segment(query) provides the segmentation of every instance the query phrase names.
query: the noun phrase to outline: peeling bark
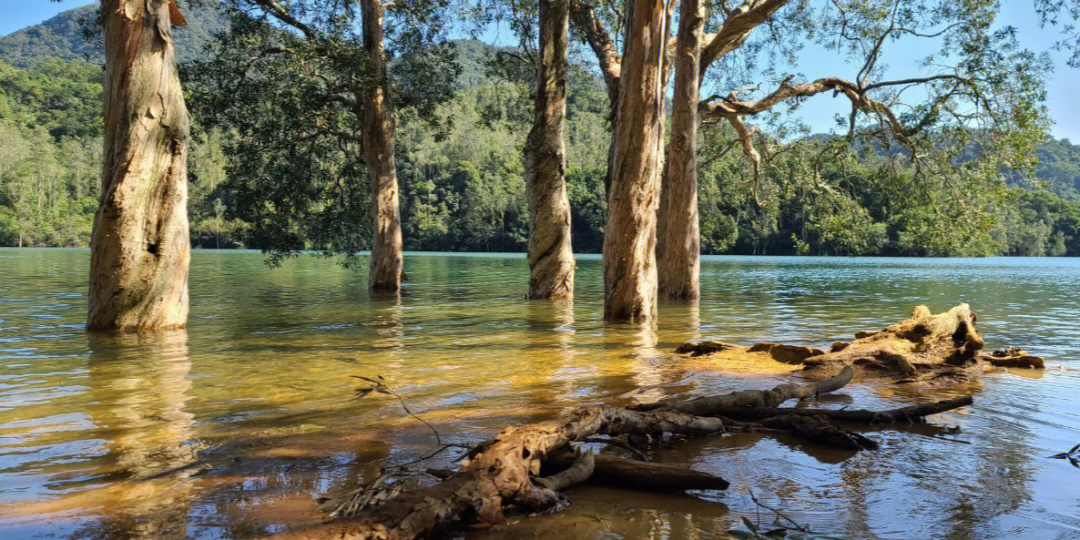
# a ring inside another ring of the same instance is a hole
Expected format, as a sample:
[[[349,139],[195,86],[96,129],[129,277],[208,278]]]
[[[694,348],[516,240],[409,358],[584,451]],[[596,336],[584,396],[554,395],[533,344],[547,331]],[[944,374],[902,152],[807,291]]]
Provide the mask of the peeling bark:
[[[389,87],[384,46],[383,29],[385,5],[379,0],[361,0],[361,6],[364,48],[367,52],[373,86],[356,97],[361,106],[362,144],[374,208],[374,232],[369,273],[369,287],[375,290],[399,291],[404,274],[403,265],[403,245],[399,206],[399,193],[394,156],[395,142],[395,124],[389,101]]]
[[[700,241],[698,210],[696,162],[702,35],[705,12],[700,0],[681,0],[679,26],[674,56],[675,82],[672,104],[672,130],[665,161],[658,227],[658,287],[660,294],[667,298],[694,299],[699,297]]]
[[[656,316],[657,274],[655,250],[656,220],[660,174],[660,147],[662,143],[664,86],[663,67],[667,41],[665,3],[661,0],[636,0],[627,4],[625,51],[621,65],[619,95],[614,126],[614,150],[610,171],[611,179],[603,252],[605,291],[605,319],[617,321],[651,321]]]
[[[170,0],[107,0],[100,4],[106,51],[104,90],[104,153],[101,196],[91,239],[91,264],[87,329],[97,331],[137,331],[185,327],[188,313],[189,232],[186,205],[189,120],[175,64],[171,30],[174,23],[183,25],[182,16]]]
[[[571,211],[566,191],[565,170],[564,122],[566,105],[566,84],[569,8],[567,0],[541,0],[539,6],[540,31],[539,60],[534,100],[535,112],[534,123],[527,137],[525,149],[526,189],[530,218],[528,255],[530,267],[529,299],[572,298],[575,263],[571,243]]]

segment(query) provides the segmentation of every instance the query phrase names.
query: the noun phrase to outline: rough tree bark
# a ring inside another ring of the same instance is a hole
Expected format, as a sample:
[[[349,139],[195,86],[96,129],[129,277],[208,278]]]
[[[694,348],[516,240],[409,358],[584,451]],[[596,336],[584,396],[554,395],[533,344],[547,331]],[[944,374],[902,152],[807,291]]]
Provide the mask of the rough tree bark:
[[[605,285],[605,319],[619,321],[649,321],[656,316],[657,274],[655,254],[656,215],[660,180],[660,149],[663,126],[663,65],[667,41],[665,4],[662,0],[635,0],[627,3],[625,46],[619,81],[619,98],[614,126],[614,154],[610,169],[611,181],[603,250]]]
[[[837,366],[854,366],[864,371],[910,376],[944,367],[971,367],[977,363],[984,343],[975,328],[977,318],[967,304],[961,304],[941,314],[933,315],[926,306],[916,306],[910,318],[879,331],[856,333],[856,340],[848,344],[836,344],[830,352],[807,358],[803,363],[810,369],[820,369],[829,372]]]
[[[680,10],[680,26],[675,45],[676,82],[673,97],[672,134],[664,170],[658,226],[659,293],[668,298],[690,299],[699,297],[700,234],[697,201],[697,180],[694,162],[697,144],[696,138],[699,125],[699,112],[687,110],[700,106],[700,86],[706,70],[719,59],[742,46],[755,28],[766,21],[790,0],[762,0],[746,3],[730,11],[715,34],[702,35],[705,13],[700,0],[682,0]]]
[[[566,104],[566,83],[569,9],[568,0],[541,0],[539,6],[540,33],[539,60],[534,100],[535,106],[534,123],[527,137],[524,155],[526,174],[526,188],[530,219],[528,256],[530,267],[529,299],[572,298],[575,263],[571,243],[571,216],[565,181],[565,151],[563,129]]]
[[[186,326],[188,311],[189,230],[186,207],[189,118],[175,64],[171,28],[185,23],[183,17],[171,0],[107,0],[100,4],[106,55],[104,90],[104,151],[101,195],[91,240],[91,265],[87,329],[97,331],[138,331]]]
[[[661,193],[657,258],[660,294],[668,298],[691,299],[699,297],[699,267],[700,237],[699,233],[696,164],[700,71],[704,9],[699,0],[682,0],[680,4],[680,19],[674,58],[675,82],[672,104],[672,130],[665,163]]]
[[[362,144],[372,197],[374,218],[374,231],[369,274],[369,287],[376,290],[399,291],[403,275],[403,244],[399,208],[399,195],[394,156],[395,138],[395,124],[389,102],[389,90],[384,46],[383,29],[385,5],[379,0],[361,0],[361,8],[364,46],[367,52],[373,86],[355,97],[362,107]]]
[[[813,347],[761,342],[750,347],[712,341],[683,344],[675,352],[695,356],[707,355],[719,363],[756,355],[783,363],[803,366],[808,374],[822,376],[853,368],[857,376],[872,378],[891,378],[896,383],[945,382],[968,379],[992,367],[1044,368],[1044,360],[1013,346],[989,354],[982,351],[983,340],[976,330],[977,317],[967,304],[960,304],[945,312],[933,316],[926,306],[916,306],[910,318],[878,331],[857,332],[854,341],[834,343],[827,352]]]

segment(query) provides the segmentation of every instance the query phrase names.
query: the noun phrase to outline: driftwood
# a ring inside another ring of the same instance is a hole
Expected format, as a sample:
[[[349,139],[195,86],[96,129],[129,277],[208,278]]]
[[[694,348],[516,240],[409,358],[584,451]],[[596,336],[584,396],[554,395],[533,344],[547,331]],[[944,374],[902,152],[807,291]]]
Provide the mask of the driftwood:
[[[964,304],[936,316],[920,305],[910,319],[879,331],[860,333],[853,342],[832,344],[828,352],[810,347],[763,343],[748,347],[718,342],[703,342],[680,347],[679,352],[694,355],[755,355],[789,364],[803,365],[823,379],[805,384],[781,384],[769,390],[746,390],[719,395],[668,401],[630,409],[600,405],[572,409],[553,420],[504,429],[492,439],[475,447],[457,471],[438,471],[441,481],[435,485],[398,490],[363,509],[357,516],[308,529],[281,534],[280,538],[412,539],[460,523],[501,524],[507,509],[535,511],[553,508],[560,499],[558,491],[581,482],[592,481],[642,489],[725,489],[728,482],[717,476],[677,466],[636,461],[583,451],[580,444],[595,436],[630,436],[630,440],[653,440],[662,436],[693,436],[734,431],[788,432],[817,442],[854,450],[877,449],[877,442],[837,425],[840,421],[879,424],[920,421],[925,416],[970,404],[970,397],[884,411],[791,409],[777,407],[787,400],[810,398],[845,387],[858,373],[883,373],[899,376],[901,381],[924,381],[939,377],[953,377],[992,363],[991,357],[1003,363],[1030,356],[1018,349],[991,356],[980,352],[984,342],[975,329],[976,315]],[[741,423],[730,418],[753,419],[757,423]]]
[[[840,428],[823,416],[789,414],[764,419],[762,424],[770,428],[790,430],[812,441],[831,446],[855,451],[862,450],[877,450],[879,446],[877,442],[859,434]]]
[[[494,439],[482,444],[460,470],[434,486],[400,492],[379,506],[368,509],[354,519],[329,523],[314,528],[280,534],[277,538],[411,539],[449,525],[467,515],[480,523],[495,524],[502,523],[504,507],[513,506],[535,510],[550,508],[558,501],[557,489],[582,480],[596,470],[596,458],[592,456],[576,459],[572,471],[543,479],[539,477],[543,461],[577,441],[596,435],[618,436],[626,434],[644,436],[667,434],[692,436],[724,432],[732,422],[722,418],[689,414],[668,405],[647,411],[605,406],[575,408],[555,420],[505,428]],[[785,384],[768,391],[751,390],[720,396],[713,400],[693,400],[683,403],[682,408],[707,411],[708,407],[734,403],[777,405],[789,399],[807,397],[839,389],[852,379],[848,368],[836,377],[805,385]],[[652,473],[663,473],[663,468],[653,467]]]
[[[725,490],[729,484],[726,480],[710,473],[699,471],[683,466],[628,459],[607,455],[599,454],[594,456],[594,471],[587,481],[594,484],[652,491],[676,491],[700,489],[711,490]],[[554,455],[544,461],[544,467],[564,468],[570,465],[574,460],[570,452],[562,452]]]
[[[996,367],[1039,369],[1045,368],[1045,363],[1043,358],[1029,354],[1024,350],[1020,348],[1010,346],[1003,349],[994,351],[988,354],[984,353],[980,353],[980,359]]]
[[[693,356],[714,355],[719,364],[735,355],[764,355],[778,362],[804,366],[808,374],[830,375],[847,366],[853,367],[859,377],[892,377],[895,383],[924,383],[964,380],[974,377],[990,367],[1043,368],[1043,359],[1011,346],[989,354],[982,352],[983,340],[976,330],[977,317],[966,304],[961,304],[935,316],[924,306],[916,306],[910,318],[881,330],[857,332],[854,341],[833,343],[828,352],[811,347],[770,343],[759,343],[749,347],[715,341],[684,344],[675,351]]]
[[[983,340],[974,328],[977,318],[967,304],[961,304],[944,313],[932,315],[926,306],[917,306],[909,319],[875,332],[857,333],[857,339],[839,350],[808,358],[804,363],[809,368],[826,368],[839,365],[851,365],[864,369],[911,376],[922,370],[931,369],[943,366],[962,367],[974,364],[978,359],[978,352],[983,346]]]
[[[926,416],[952,410],[972,404],[973,400],[970,395],[931,403],[880,411],[838,409],[776,408],[739,408],[723,409],[716,412],[717,415],[729,418],[757,420],[787,415],[812,416],[821,417],[840,422],[852,422],[872,424],[903,423],[923,422]]]
[[[815,383],[807,384],[782,384],[768,391],[756,390],[745,390],[717,396],[706,396],[680,402],[666,402],[649,406],[652,410],[673,410],[689,414],[701,416],[715,415],[720,410],[742,407],[774,407],[791,399],[803,399],[838,390],[851,381],[854,371],[849,367],[845,367],[835,376]]]

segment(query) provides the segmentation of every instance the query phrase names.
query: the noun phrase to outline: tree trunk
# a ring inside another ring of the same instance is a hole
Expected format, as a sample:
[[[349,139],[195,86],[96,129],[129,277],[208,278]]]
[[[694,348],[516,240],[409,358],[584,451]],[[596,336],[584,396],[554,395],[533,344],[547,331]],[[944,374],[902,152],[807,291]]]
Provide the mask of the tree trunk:
[[[541,0],[539,6],[540,32],[540,50],[535,93],[535,114],[534,123],[528,135],[524,154],[528,206],[530,215],[529,246],[530,279],[529,299],[568,298],[573,296],[574,261],[571,243],[571,216],[565,181],[565,154],[563,128],[566,104],[566,80],[569,13],[567,0]]]
[[[184,24],[183,17],[170,0],[105,0],[101,6],[106,56],[104,91],[104,156],[101,197],[91,240],[91,268],[87,328],[91,330],[146,330],[186,326],[188,311],[189,232],[186,205],[189,120],[174,60],[171,27]]]
[[[373,86],[357,98],[362,104],[362,143],[366,167],[368,172],[374,210],[374,235],[371,253],[369,287],[376,290],[398,291],[403,277],[403,245],[400,219],[398,186],[394,156],[395,142],[395,123],[390,109],[383,37],[384,6],[380,0],[362,0],[363,39],[373,80]]]
[[[673,97],[672,130],[665,163],[659,217],[658,260],[659,292],[667,298],[690,299],[699,297],[699,265],[700,243],[698,216],[696,161],[700,75],[700,61],[704,12],[700,0],[681,0],[680,19],[675,56],[675,84]]]
[[[656,216],[660,175],[660,150],[663,126],[663,63],[666,40],[665,8],[663,0],[636,0],[627,3],[627,20],[620,86],[614,129],[615,147],[611,171],[611,184],[603,252],[605,283],[605,319],[621,321],[649,321],[656,316],[657,274],[655,254]]]

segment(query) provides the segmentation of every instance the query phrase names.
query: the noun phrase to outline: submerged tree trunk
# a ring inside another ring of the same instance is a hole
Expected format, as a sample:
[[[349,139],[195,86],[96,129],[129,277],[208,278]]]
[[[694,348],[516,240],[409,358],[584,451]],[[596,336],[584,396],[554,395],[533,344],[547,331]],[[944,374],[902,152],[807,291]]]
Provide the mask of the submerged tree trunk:
[[[374,215],[374,230],[368,286],[375,290],[398,291],[403,277],[403,245],[400,219],[398,186],[394,156],[395,142],[395,124],[390,108],[387,75],[383,37],[384,5],[380,0],[362,0],[363,38],[374,85],[357,99],[362,103],[362,146],[370,183]]]
[[[666,41],[665,6],[663,0],[635,0],[627,3],[626,36],[614,130],[615,147],[611,170],[611,182],[603,251],[605,286],[605,319],[624,321],[649,321],[656,315],[657,273],[655,254],[656,217],[660,175],[660,149],[663,126],[663,64]]]
[[[188,311],[189,230],[186,205],[189,120],[175,63],[171,27],[184,24],[183,17],[170,0],[105,0],[101,5],[106,57],[104,92],[104,149],[102,191],[91,240],[91,267],[87,329],[92,330],[146,330],[186,326]]]
[[[700,0],[681,0],[680,20],[675,53],[675,84],[673,97],[672,130],[664,170],[659,218],[658,259],[659,292],[667,298],[691,299],[699,297],[699,270],[700,236],[699,232],[696,163],[701,48],[704,13]]]
[[[565,181],[565,153],[563,129],[566,104],[566,84],[569,8],[567,0],[541,0],[539,6],[540,32],[540,45],[535,94],[535,116],[533,125],[527,137],[525,150],[526,186],[530,220],[528,253],[530,268],[529,299],[559,298],[569,298],[573,296],[574,261],[571,243],[571,216]]]

